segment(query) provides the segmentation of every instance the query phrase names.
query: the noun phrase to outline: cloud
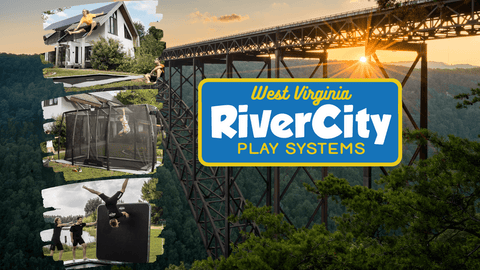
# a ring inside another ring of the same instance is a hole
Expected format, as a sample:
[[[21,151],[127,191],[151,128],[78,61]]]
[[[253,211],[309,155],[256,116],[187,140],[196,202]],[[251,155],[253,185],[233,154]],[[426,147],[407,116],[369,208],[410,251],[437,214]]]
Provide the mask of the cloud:
[[[147,14],[158,16],[163,16],[162,14],[158,14],[157,12],[158,0],[156,1],[139,1],[131,2],[127,3],[127,4],[129,8],[131,7],[136,10],[141,11],[146,11]]]
[[[286,3],[274,3],[270,6],[273,8],[287,8],[290,6]]]
[[[68,17],[68,15],[64,12],[63,11],[61,12],[56,13],[57,16],[62,17]]]
[[[215,22],[226,23],[238,21],[238,22],[243,21],[249,19],[249,15],[243,16],[233,13],[229,15],[223,15],[218,17],[216,16],[210,15],[210,13],[206,12],[202,14],[198,10],[189,14],[190,21],[192,24],[195,23],[201,22],[206,23]]]
[[[44,29],[50,25],[51,24],[55,22],[55,20],[51,17],[55,15],[48,15],[46,14],[44,15],[46,19],[43,23],[43,29]]]

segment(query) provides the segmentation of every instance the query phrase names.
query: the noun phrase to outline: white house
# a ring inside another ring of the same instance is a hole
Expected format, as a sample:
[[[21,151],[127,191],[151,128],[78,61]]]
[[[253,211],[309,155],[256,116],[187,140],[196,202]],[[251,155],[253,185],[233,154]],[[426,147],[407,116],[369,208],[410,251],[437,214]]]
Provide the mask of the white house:
[[[90,36],[86,37],[84,33],[70,35],[66,34],[66,30],[74,30],[82,18],[82,14],[54,23],[45,28],[45,30],[53,30],[56,32],[44,35],[44,41],[46,45],[51,45],[55,46],[55,51],[45,54],[45,60],[53,63],[57,66],[74,67],[80,67],[84,68],[90,66],[90,60],[92,45],[92,41],[101,39],[99,37],[109,38],[113,38],[122,42],[126,54],[134,57],[134,47],[139,46],[139,37],[135,27],[127,9],[123,2],[115,2],[93,10],[88,11],[94,14],[105,13],[94,18],[97,23],[97,27]],[[79,27],[85,27],[85,24]]]

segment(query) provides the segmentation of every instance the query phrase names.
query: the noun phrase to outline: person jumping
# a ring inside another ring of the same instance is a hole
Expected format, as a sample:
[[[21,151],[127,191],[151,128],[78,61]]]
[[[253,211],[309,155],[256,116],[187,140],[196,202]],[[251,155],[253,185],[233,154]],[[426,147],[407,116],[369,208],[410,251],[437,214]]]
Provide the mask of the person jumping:
[[[86,252],[87,246],[85,242],[82,237],[83,227],[95,225],[97,221],[89,223],[83,223],[83,217],[77,217],[77,221],[70,229],[71,239],[73,247],[72,252],[73,257],[73,261],[75,261],[75,256],[77,245],[80,244],[83,248],[83,258],[84,260],[88,259],[86,256]]]
[[[126,118],[125,112],[125,108],[121,108],[123,109],[123,116],[120,116],[119,119],[122,123],[122,125],[123,129],[117,134],[121,136],[123,135],[121,134],[127,134],[131,131]]]
[[[149,73],[145,75],[146,81],[148,84],[153,83],[159,78],[161,77],[161,76],[164,72],[164,65],[160,62],[159,58],[156,58],[155,61],[156,67]]]
[[[128,177],[124,182],[122,186],[122,189],[116,193],[111,197],[109,197],[104,194],[94,190],[86,187],[87,186],[83,186],[83,188],[94,194],[98,195],[105,203],[110,221],[109,222],[110,226],[114,228],[118,228],[120,223],[118,219],[121,218],[126,217],[124,218],[129,218],[129,214],[126,212],[120,212],[117,206],[117,201],[121,198],[124,193],[128,183]]]
[[[97,14],[90,13],[88,10],[84,9],[82,12],[83,16],[74,31],[67,31],[68,34],[75,34],[79,33],[88,32],[87,36],[90,36],[93,30],[97,25],[97,21],[93,21],[93,18],[104,14],[104,12]],[[87,27],[79,30],[78,29],[82,23],[86,23]]]

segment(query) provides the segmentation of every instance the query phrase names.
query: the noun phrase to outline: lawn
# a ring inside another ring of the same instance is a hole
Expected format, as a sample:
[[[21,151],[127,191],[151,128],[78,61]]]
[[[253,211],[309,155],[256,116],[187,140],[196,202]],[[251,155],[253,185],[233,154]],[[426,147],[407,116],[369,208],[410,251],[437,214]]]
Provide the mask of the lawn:
[[[49,162],[49,167],[53,168],[54,172],[63,172],[66,181],[78,180],[82,180],[96,178],[104,178],[118,176],[133,175],[129,173],[122,172],[97,168],[92,168],[79,165],[81,164],[75,165],[53,162]],[[65,152],[63,150],[60,154],[60,160],[64,160],[65,156]],[[54,160],[58,160],[58,155],[56,152],[55,155],[49,157]],[[81,172],[78,171],[81,167]],[[48,158],[48,157],[45,157],[44,160]],[[147,175],[154,173],[144,174]]]
[[[77,88],[78,87],[66,88],[65,89],[66,92],[74,92],[85,91],[102,89],[111,88],[120,88],[124,87],[133,86],[147,85],[143,79],[135,79],[137,80],[117,82],[109,84],[97,85],[89,87]]]
[[[53,162],[49,162],[49,167],[52,167],[55,172],[63,172],[66,181],[79,180],[89,179],[94,178],[100,178],[118,176],[131,175],[133,174],[128,173],[115,171],[103,169],[91,168],[82,166],[67,164]],[[81,172],[79,172],[79,168],[81,168]]]
[[[46,78],[55,77],[70,76],[81,75],[100,74],[104,74],[125,75],[142,75],[144,74],[139,74],[123,72],[113,71],[109,71],[90,69],[81,69],[61,68],[57,68],[53,67],[51,68],[45,68],[44,71],[44,77]]]
[[[43,76],[46,78],[68,76],[84,75],[97,74],[102,74],[125,75],[130,75],[134,76],[139,75],[145,75],[143,74],[139,74],[122,72],[114,71],[108,71],[89,69],[76,69],[54,68],[45,68],[44,71],[45,75]],[[93,86],[89,87],[77,88],[78,87],[65,88],[65,92],[76,92],[94,90],[109,88],[119,88],[133,86],[147,85],[143,78],[130,81],[125,81],[108,84],[98,85]]]
[[[163,227],[154,227],[152,226],[150,234],[150,252],[149,261],[150,263],[155,261],[157,255],[162,255],[163,253],[164,238],[158,237],[161,233]],[[97,259],[96,254],[96,243],[89,243],[87,246],[87,257],[90,259]],[[71,247],[64,245],[65,250],[63,254],[62,259],[64,261],[73,260],[73,255],[71,249]],[[82,248],[77,248],[76,255],[76,259],[83,259],[83,252]],[[56,261],[58,261],[59,252],[56,250],[52,258]],[[46,248],[44,248],[44,256],[49,256],[50,251]]]

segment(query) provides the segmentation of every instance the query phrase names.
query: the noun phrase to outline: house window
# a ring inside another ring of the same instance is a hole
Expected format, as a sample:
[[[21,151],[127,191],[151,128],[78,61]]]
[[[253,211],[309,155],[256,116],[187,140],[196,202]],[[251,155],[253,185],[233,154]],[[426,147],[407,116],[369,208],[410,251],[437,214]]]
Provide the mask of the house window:
[[[109,19],[109,33],[112,34],[117,35],[118,32],[117,27],[117,11],[115,11]]]
[[[89,46],[85,47],[85,53],[86,59],[84,60],[89,61],[91,60],[92,50],[92,46]]]
[[[54,99],[45,100],[44,103],[44,107],[49,106],[58,105],[58,98],[54,98]]]
[[[126,25],[124,23],[124,35],[125,39],[132,40],[132,38],[128,30]]]

